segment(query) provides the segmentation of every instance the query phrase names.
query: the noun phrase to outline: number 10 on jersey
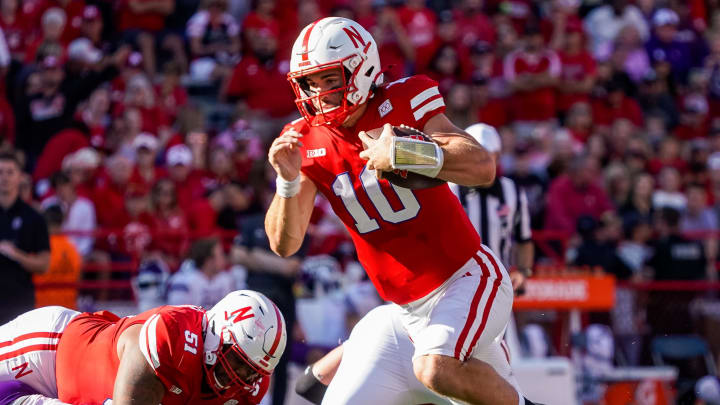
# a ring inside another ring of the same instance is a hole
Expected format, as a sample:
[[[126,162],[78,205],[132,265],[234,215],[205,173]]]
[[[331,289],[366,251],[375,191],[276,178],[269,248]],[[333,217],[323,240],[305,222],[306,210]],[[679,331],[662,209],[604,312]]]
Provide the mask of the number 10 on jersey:
[[[417,216],[420,210],[420,205],[417,199],[410,189],[403,188],[390,184],[404,207],[396,211],[392,208],[389,201],[382,192],[380,183],[374,173],[364,167],[360,175],[360,181],[365,192],[382,219],[387,222],[395,224],[407,221]],[[362,234],[381,229],[376,219],[371,218],[358,199],[354,189],[350,173],[345,172],[338,175],[332,183],[332,188],[335,194],[340,197],[349,214],[353,217],[358,232]]]

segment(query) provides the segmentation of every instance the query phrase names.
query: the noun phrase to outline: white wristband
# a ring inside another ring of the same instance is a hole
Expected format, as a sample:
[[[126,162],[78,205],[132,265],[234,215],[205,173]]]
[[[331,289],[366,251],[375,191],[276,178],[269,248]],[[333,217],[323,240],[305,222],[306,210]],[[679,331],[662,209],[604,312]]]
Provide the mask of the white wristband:
[[[284,179],[278,175],[276,178],[276,194],[284,198],[291,198],[295,196],[300,190],[300,174],[293,181],[288,181]]]

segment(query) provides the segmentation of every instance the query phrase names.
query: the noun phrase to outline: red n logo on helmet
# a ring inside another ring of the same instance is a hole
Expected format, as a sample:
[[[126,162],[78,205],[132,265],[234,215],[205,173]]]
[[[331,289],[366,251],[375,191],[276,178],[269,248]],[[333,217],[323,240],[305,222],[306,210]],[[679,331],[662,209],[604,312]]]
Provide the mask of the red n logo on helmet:
[[[254,313],[250,312],[252,308],[251,306],[247,306],[231,312],[229,316],[228,317],[226,312],[226,319],[230,319],[231,318],[236,314],[238,314],[233,320],[232,322],[235,323],[239,322],[245,319],[248,319],[254,317]]]
[[[365,41],[357,30],[354,26],[350,26],[350,29],[346,28],[342,28],[351,40],[355,48],[359,48],[357,43],[358,41],[363,47],[367,46]]]

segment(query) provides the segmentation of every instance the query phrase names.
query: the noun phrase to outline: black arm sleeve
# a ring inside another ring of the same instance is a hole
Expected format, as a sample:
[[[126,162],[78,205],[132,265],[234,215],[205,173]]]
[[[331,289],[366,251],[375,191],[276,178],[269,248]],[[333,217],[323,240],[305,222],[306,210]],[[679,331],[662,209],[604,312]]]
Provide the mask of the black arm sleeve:
[[[302,397],[316,405],[320,405],[327,389],[327,387],[316,378],[312,371],[312,364],[306,368],[304,372],[297,380],[295,386],[295,392]]]

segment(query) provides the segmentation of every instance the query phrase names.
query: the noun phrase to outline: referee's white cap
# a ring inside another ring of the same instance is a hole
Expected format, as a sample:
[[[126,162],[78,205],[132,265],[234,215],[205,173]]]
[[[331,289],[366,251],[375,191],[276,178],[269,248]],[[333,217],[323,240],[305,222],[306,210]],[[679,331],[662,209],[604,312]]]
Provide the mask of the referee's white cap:
[[[464,130],[476,139],[480,145],[484,147],[490,153],[500,152],[502,147],[501,139],[497,131],[493,126],[482,123],[475,123]]]

